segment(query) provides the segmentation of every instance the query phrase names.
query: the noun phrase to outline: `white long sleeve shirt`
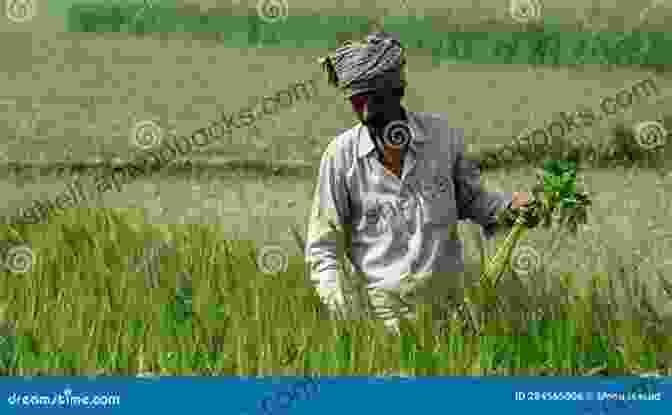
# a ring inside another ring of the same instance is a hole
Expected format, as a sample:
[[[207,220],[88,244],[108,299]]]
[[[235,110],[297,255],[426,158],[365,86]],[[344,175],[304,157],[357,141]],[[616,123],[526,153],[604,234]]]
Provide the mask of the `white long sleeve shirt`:
[[[306,259],[310,267],[310,277],[323,301],[332,308],[344,305],[339,260],[349,249],[349,270],[364,276],[366,288],[398,289],[407,275],[434,275],[438,278],[446,278],[463,270],[463,247],[457,233],[457,221],[468,219],[482,226],[484,235],[490,239],[497,229],[495,215],[497,210],[510,204],[513,195],[487,192],[480,185],[480,171],[478,163],[465,157],[464,130],[449,127],[447,119],[435,114],[406,112],[413,137],[405,159],[401,178],[389,174],[375,156],[374,145],[367,129],[360,123],[334,139],[323,153],[310,216],[306,246]]]

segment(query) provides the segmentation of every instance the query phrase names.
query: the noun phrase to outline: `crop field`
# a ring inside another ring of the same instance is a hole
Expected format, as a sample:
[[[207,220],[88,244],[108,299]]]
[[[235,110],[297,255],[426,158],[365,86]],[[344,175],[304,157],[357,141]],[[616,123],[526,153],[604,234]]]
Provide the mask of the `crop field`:
[[[497,291],[503,305],[478,335],[465,320],[460,302],[482,272],[483,255],[491,257],[506,235],[481,245],[476,224],[459,223],[468,268],[447,287],[445,306],[452,316],[440,332],[433,329],[428,310],[399,337],[388,336],[379,321],[330,321],[307,280],[301,251],[320,157],[331,139],[356,124],[349,106],[327,83],[316,61],[336,39],[359,37],[384,17],[433,17],[437,38],[454,32],[534,32],[553,23],[568,32],[631,31],[663,32],[672,7],[661,2],[633,1],[623,7],[615,2],[545,1],[538,27],[512,21],[505,1],[451,1],[451,9],[434,0],[366,2],[342,1],[338,4],[290,0],[286,21],[259,24],[256,1],[152,2],[156,7],[173,8],[175,16],[227,16],[226,25],[256,23],[255,36],[225,28],[200,31],[188,28],[140,33],[129,30],[74,32],[68,21],[74,2],[39,2],[36,16],[20,23],[0,16],[0,44],[9,58],[0,59],[0,217],[0,247],[6,263],[0,270],[0,373],[4,375],[133,375],[148,372],[166,375],[286,375],[304,373],[339,375],[484,375],[488,374],[607,375],[651,372],[672,375],[672,135],[664,134],[655,149],[638,142],[634,128],[639,122],[656,121],[672,132],[672,61],[637,64],[543,64],[470,61],[466,58],[437,58],[434,51],[413,46],[409,50],[407,109],[447,114],[453,125],[464,128],[468,149],[483,160],[483,184],[492,191],[526,191],[535,184],[535,171],[546,158],[577,158],[581,183],[593,200],[586,225],[573,237],[557,230],[533,229],[520,243]],[[162,169],[100,192],[91,183],[113,166],[125,165],[177,137],[189,137],[197,130],[245,112],[251,121],[220,140],[181,155]],[[359,22],[351,27],[323,26],[324,37],[302,47],[260,42],[275,24],[289,29],[300,18],[319,22],[320,16],[353,16]],[[28,224],[15,222],[18,211],[56,199],[80,182],[83,200],[65,209],[52,208],[48,220]],[[590,124],[570,129],[561,114],[578,111],[593,113]],[[273,247],[281,272],[265,272],[257,257]],[[506,147],[521,137],[531,137],[535,150],[520,157]],[[536,142],[534,130],[553,135],[552,145]],[[276,100],[267,112],[267,98],[284,96],[290,101]],[[565,125],[557,138],[550,126]],[[143,6],[117,1],[121,8]],[[152,134],[139,136],[139,124]],[[86,2],[92,9],[104,1]]]

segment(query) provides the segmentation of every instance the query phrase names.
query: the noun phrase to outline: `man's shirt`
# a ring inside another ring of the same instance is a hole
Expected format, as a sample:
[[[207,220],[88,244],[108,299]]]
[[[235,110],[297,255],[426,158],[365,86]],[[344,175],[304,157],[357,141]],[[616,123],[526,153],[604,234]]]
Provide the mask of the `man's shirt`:
[[[457,233],[457,221],[469,219],[482,226],[484,235],[491,239],[497,227],[495,216],[498,209],[510,205],[512,194],[488,193],[481,187],[479,164],[465,156],[464,130],[449,127],[447,119],[435,114],[407,112],[409,126],[413,134],[403,165],[401,178],[389,173],[376,157],[375,149],[367,128],[360,124],[345,132],[331,142],[322,156],[308,229],[306,256],[312,280],[320,296],[327,304],[342,303],[339,261],[347,251],[350,270],[364,275],[368,289],[397,290],[402,283],[402,276],[416,274],[450,276],[463,270],[463,247]]]

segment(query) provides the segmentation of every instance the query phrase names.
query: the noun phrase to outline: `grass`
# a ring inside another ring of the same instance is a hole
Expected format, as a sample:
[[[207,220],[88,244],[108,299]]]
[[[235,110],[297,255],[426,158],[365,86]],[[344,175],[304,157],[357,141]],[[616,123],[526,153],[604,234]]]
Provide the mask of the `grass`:
[[[316,373],[334,375],[371,375],[404,372],[416,375],[472,375],[495,374],[518,375],[619,375],[653,370],[670,375],[670,319],[654,309],[646,282],[656,275],[671,292],[662,275],[623,266],[616,252],[608,260],[614,264],[605,272],[582,276],[577,268],[554,275],[544,269],[522,281],[509,271],[503,277],[519,296],[502,295],[498,318],[489,319],[476,336],[459,301],[449,305],[455,316],[442,334],[431,329],[430,310],[421,310],[419,321],[405,323],[403,336],[391,338],[377,321],[330,321],[306,278],[302,257],[291,257],[287,272],[273,276],[257,272],[254,244],[225,238],[223,230],[207,225],[150,226],[144,216],[135,211],[74,209],[46,225],[10,228],[2,224],[0,237],[29,245],[36,253],[37,262],[28,274],[0,273],[0,373],[5,375],[68,374],[132,375],[147,372],[181,375],[270,375]],[[296,151],[320,149],[322,143],[306,144],[306,137],[331,136],[351,115],[342,111],[328,119],[319,115],[334,107],[332,99],[313,102],[314,113],[298,112],[293,121],[297,128]],[[67,145],[82,153],[92,149],[81,132],[82,116],[74,118],[60,112],[47,115],[58,122],[50,126],[48,143],[65,143],[52,137],[68,137]],[[159,257],[159,287],[151,288],[148,273],[133,271],[131,265],[157,240],[174,239],[178,254]],[[194,81],[171,91],[204,90],[203,96],[212,97],[212,87],[228,91],[227,105],[237,109],[246,97],[266,94],[266,85],[235,88],[240,78],[231,83],[202,86]],[[106,110],[103,116],[124,119],[127,109],[176,117],[188,132],[189,115],[179,115],[180,108],[151,107],[140,101],[116,105],[118,115]],[[186,78],[183,70],[151,87],[157,102],[184,102],[177,94],[159,96],[160,91],[170,93],[173,80]],[[445,101],[443,90],[415,100],[470,121]],[[274,138],[292,159],[309,159],[320,151],[292,154],[294,141],[279,139],[272,124],[261,136]],[[140,91],[121,95],[141,97],[147,95],[145,75],[157,81],[152,60],[149,75],[132,66]],[[579,97],[542,90],[543,96],[527,97],[535,106],[554,101],[546,97],[570,96],[572,106]],[[136,53],[158,59],[161,51],[153,42]],[[482,73],[473,82],[462,82],[465,78],[455,78],[454,86],[483,84]],[[117,155],[128,151],[125,129],[118,149],[109,152]],[[479,99],[474,124],[488,117]],[[582,290],[572,283],[586,277],[592,281],[590,289]],[[286,62],[284,55],[262,57],[264,66],[274,66],[272,59]],[[220,49],[217,54],[229,67],[237,62]],[[222,68],[209,60],[207,66],[193,60],[194,69]],[[32,133],[22,138],[21,149],[30,154],[30,144]],[[482,271],[477,261],[466,269],[477,278]],[[122,65],[120,85],[133,85]],[[249,76],[250,56],[239,69],[243,77]],[[226,154],[253,154],[229,145]],[[495,127],[491,133],[508,142],[508,136]],[[282,117],[282,128],[291,128],[290,114]],[[306,120],[316,120],[321,132],[306,126]],[[615,297],[616,288],[626,291],[625,302]],[[598,84],[608,84],[609,75],[601,71]],[[589,97],[591,105],[604,95],[597,91]],[[74,120],[77,128],[65,129],[63,120]],[[455,89],[454,96],[480,95],[470,89],[468,94]],[[522,106],[510,115],[526,114],[530,106]],[[201,75],[203,79],[223,79],[214,73]],[[549,248],[544,257],[545,265],[556,250]],[[548,74],[550,84],[567,85]],[[451,76],[460,75],[455,66],[447,66]],[[497,111],[510,106],[511,100],[494,107]],[[669,163],[669,143],[661,164]],[[594,246],[609,245],[609,241],[595,239]],[[190,45],[183,55],[193,59],[193,49]],[[602,154],[578,147],[576,153]],[[664,72],[668,67],[660,64],[649,68]],[[62,69],[47,68],[44,73],[62,73]],[[288,79],[301,69],[293,64]],[[27,87],[18,80],[13,84],[21,91]],[[437,84],[425,72],[427,85]],[[69,78],[63,77],[49,83],[61,84]],[[193,117],[194,129],[203,122]],[[9,153],[8,159],[26,159]],[[487,147],[494,140],[479,140]],[[179,54],[171,47],[170,58]],[[446,76],[437,70],[437,80]]]
[[[669,374],[672,321],[653,312],[641,276],[616,269],[608,275],[592,275],[592,288],[586,292],[572,287],[572,271],[559,276],[539,275],[532,279],[556,282],[537,294],[538,287],[520,282],[523,300],[501,299],[504,306],[497,318],[489,319],[479,335],[473,334],[461,313],[460,303],[454,305],[454,317],[442,333],[432,330],[430,310],[422,308],[417,322],[404,322],[401,337],[390,337],[379,322],[367,320],[330,321],[306,278],[302,257],[290,257],[287,272],[268,276],[257,271],[253,244],[226,240],[218,227],[195,225],[148,226],[139,210],[73,209],[44,225],[3,227],[3,238],[31,246],[37,261],[27,274],[12,274],[4,270],[0,284],[2,331],[0,359],[3,375],[135,375],[146,372],[170,375],[381,375],[401,371],[415,375],[539,375],[634,374],[653,370]],[[159,256],[159,287],[151,288],[148,275],[131,267],[156,241],[173,240],[178,254]],[[629,294],[628,303],[618,308],[613,285],[621,283]]]

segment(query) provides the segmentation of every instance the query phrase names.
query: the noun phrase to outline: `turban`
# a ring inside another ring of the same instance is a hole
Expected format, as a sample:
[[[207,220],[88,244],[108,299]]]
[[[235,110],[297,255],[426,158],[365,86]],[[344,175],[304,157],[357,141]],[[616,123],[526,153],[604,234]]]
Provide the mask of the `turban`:
[[[329,83],[342,91],[346,97],[381,89],[397,88],[406,86],[405,73],[405,66],[406,62],[405,51],[398,38],[384,32],[376,32],[367,36],[363,42],[355,42],[347,41],[333,54],[319,60],[327,74]]]

